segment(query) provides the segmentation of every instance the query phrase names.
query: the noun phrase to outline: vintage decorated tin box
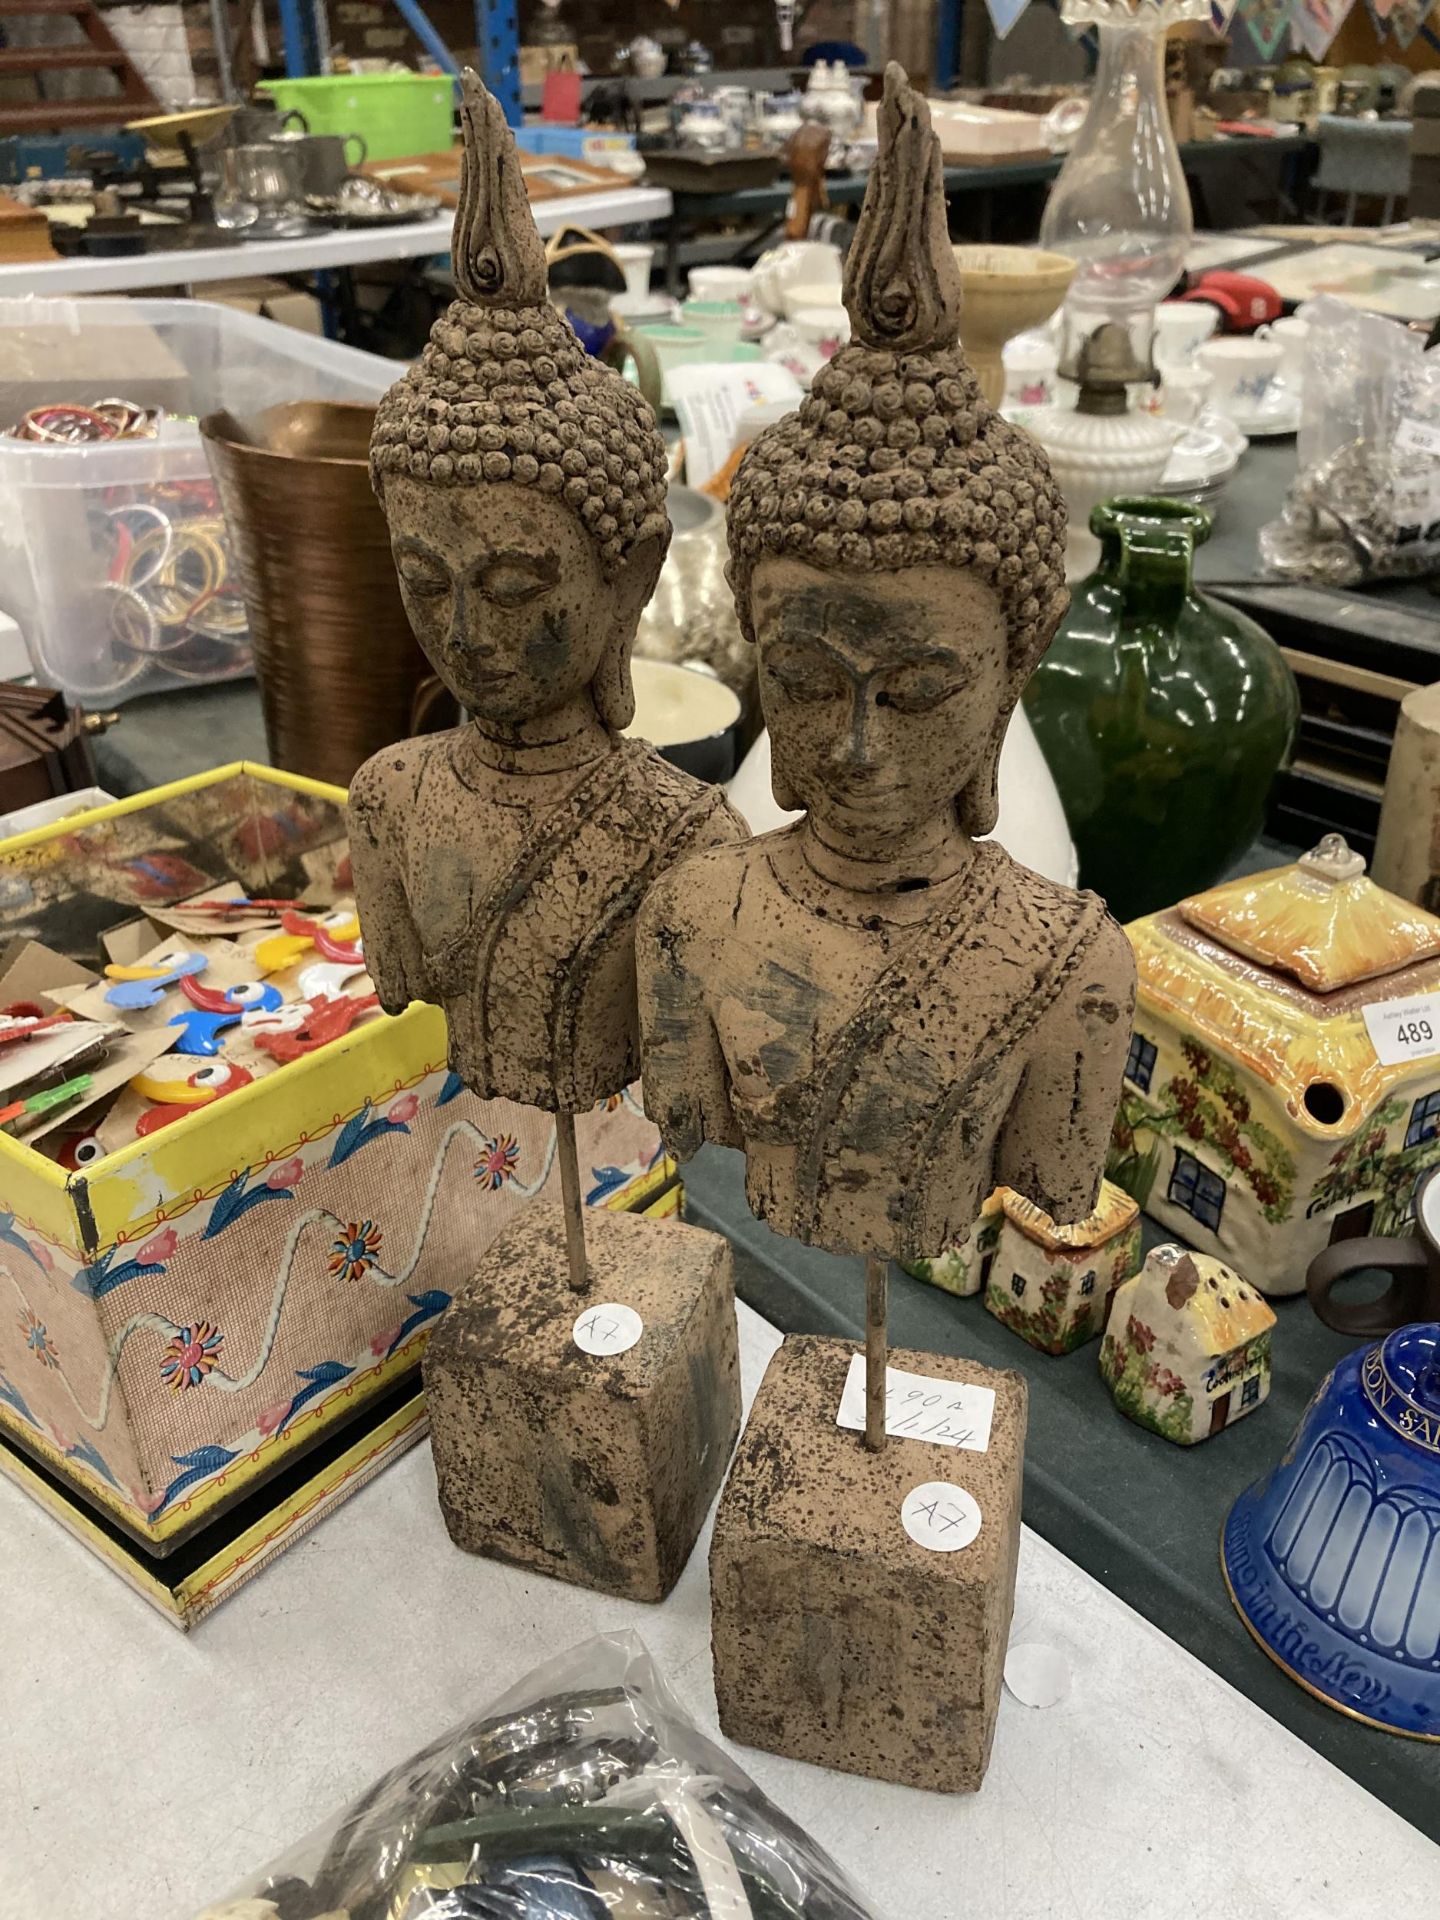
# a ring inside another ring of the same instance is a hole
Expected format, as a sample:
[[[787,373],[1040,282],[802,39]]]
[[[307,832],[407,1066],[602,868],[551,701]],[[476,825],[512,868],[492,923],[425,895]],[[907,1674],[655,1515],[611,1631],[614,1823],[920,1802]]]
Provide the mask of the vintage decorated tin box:
[[[1217,1255],[1267,1294],[1302,1291],[1308,1262],[1330,1241],[1351,1236],[1413,1232],[1412,1200],[1419,1174],[1440,1160],[1440,919],[1376,887],[1340,836],[1331,835],[1294,865],[1232,881],[1128,925],[1139,972],[1134,1031],[1107,1172],[1155,1219],[1201,1251]]]
[[[415,1367],[425,1335],[483,1248],[547,1180],[554,1154],[554,1124],[542,1113],[474,1098],[447,1069],[444,1016],[418,1003],[397,1019],[377,1015],[328,1044],[89,1164],[69,1168],[0,1132],[0,1439],[21,1483],[83,1497],[154,1555],[169,1549],[360,1415]],[[253,893],[335,897],[349,885],[342,791],[239,763],[0,844],[0,929],[95,966],[101,937],[159,904],[236,877]],[[623,1093],[580,1121],[580,1157],[590,1202],[652,1209],[674,1175],[632,1096]],[[418,1433],[418,1398],[405,1415]]]

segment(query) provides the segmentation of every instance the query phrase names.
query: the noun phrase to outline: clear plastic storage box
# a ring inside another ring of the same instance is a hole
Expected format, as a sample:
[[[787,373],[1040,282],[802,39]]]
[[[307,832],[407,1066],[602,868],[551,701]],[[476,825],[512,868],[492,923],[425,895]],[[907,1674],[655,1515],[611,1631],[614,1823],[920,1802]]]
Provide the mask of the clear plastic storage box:
[[[400,373],[396,363],[215,304],[189,300],[0,299],[0,605],[21,627],[36,677],[87,705],[112,705],[137,694],[241,676],[252,671],[244,607],[231,569],[226,529],[196,422],[220,408],[241,416],[281,402],[307,399],[375,401]],[[28,409],[51,402],[91,403],[114,396],[166,411],[158,438],[80,445],[35,444],[6,437]]]

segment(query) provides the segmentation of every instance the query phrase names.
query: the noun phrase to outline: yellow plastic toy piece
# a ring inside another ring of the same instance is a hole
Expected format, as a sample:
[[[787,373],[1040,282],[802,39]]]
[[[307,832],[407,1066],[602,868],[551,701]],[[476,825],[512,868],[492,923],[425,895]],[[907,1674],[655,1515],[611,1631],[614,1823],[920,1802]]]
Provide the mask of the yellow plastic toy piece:
[[[314,944],[312,936],[280,932],[268,936],[256,944],[252,951],[257,968],[264,973],[281,971],[298,961]],[[343,921],[326,927],[327,934],[338,944],[352,944],[360,938],[360,924],[357,916],[351,915]]]
[[[108,963],[104,970],[105,978],[117,981],[142,981],[160,979],[173,972],[178,961],[173,957],[162,962],[143,966]]]
[[[175,1081],[160,1080],[147,1075],[138,1075],[129,1082],[129,1086],[142,1097],[158,1104],[198,1105],[207,1103],[216,1097],[215,1088],[207,1086],[192,1087],[187,1080]]]
[[[311,949],[313,941],[307,936],[279,933],[268,936],[253,948],[253,957],[258,970],[263,973],[280,971],[292,965]]]

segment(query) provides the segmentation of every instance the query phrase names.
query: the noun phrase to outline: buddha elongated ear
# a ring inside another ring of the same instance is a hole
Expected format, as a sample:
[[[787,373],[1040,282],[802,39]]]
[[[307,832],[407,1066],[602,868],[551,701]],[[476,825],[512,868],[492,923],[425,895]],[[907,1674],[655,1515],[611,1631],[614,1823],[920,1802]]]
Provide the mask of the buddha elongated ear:
[[[602,721],[611,732],[621,733],[634,720],[635,700],[630,663],[639,620],[655,588],[668,546],[670,529],[667,521],[664,534],[647,538],[629,552],[614,578],[608,583],[610,638],[593,682],[594,703]]]
[[[1006,703],[998,717],[995,738],[987,746],[971,779],[957,798],[957,816],[962,831],[973,839],[993,832],[998,819],[998,773],[1004,740],[1016,703],[1012,700]]]

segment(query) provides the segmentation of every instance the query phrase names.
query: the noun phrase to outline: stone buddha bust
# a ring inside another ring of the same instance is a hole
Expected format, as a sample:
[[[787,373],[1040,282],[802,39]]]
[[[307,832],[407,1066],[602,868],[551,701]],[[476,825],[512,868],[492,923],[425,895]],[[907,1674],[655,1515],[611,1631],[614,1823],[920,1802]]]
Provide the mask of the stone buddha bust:
[[[892,66],[879,119],[880,153],[847,265],[845,295],[854,337],[820,372],[802,408],[759,436],[740,465],[728,504],[731,573],[741,625],[756,645],[777,802],[805,814],[782,831],[690,858],[659,880],[642,909],[638,939],[646,1107],[682,1159],[707,1139],[745,1149],[750,1206],[779,1232],[840,1253],[917,1257],[963,1238],[993,1185],[1010,1185],[1064,1224],[1084,1218],[1095,1202],[1130,1033],[1135,970],[1128,942],[1097,897],[1049,883],[978,838],[995,826],[998,753],[1016,701],[1063,614],[1064,507],[1039,445],[988,407],[958,345],[959,281],[946,230],[939,148],[923,101]]]
[[[452,248],[459,299],[438,319],[421,359],[380,402],[371,445],[372,477],[386,516],[408,617],[429,662],[470,718],[460,728],[387,747],[359,769],[350,792],[352,856],[367,961],[383,1007],[396,1013],[416,998],[440,1003],[448,1016],[450,1065],[473,1090],[555,1111],[582,1111],[634,1079],[639,1067],[634,970],[634,916],[648,886],[681,854],[736,839],[745,829],[719,796],[621,734],[635,714],[629,662],[636,629],[667,550],[666,451],[648,404],[615,373],[590,357],[546,297],[546,264],[508,126],[473,73],[463,85],[464,168]]]

